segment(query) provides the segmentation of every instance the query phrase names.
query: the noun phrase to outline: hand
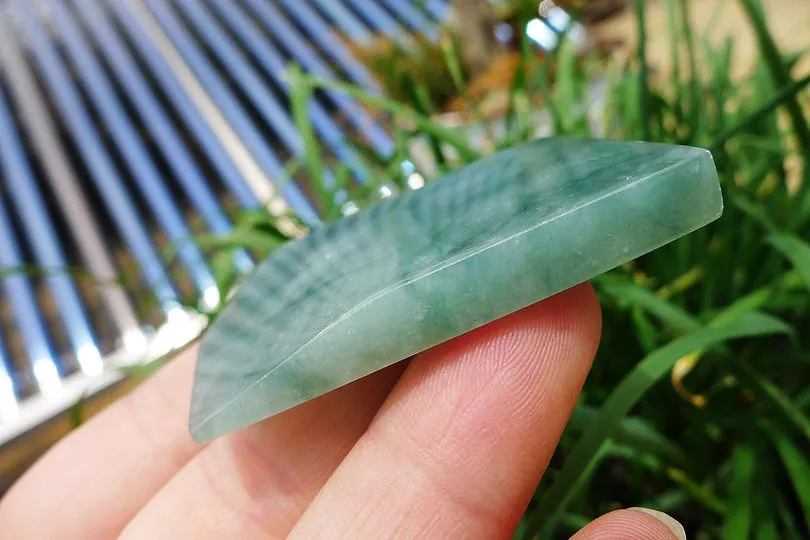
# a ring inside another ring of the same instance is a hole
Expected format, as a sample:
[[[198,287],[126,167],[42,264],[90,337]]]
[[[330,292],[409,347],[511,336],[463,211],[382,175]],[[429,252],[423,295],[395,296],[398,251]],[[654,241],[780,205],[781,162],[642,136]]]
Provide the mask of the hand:
[[[508,538],[513,532],[557,444],[592,361],[600,334],[600,310],[590,285],[583,285],[523,310],[382,371],[270,419],[202,446],[193,444],[188,433],[187,419],[195,354],[193,347],[172,361],[130,395],[104,411],[58,444],[21,478],[0,503],[0,529],[6,538],[106,539],[120,536],[125,539],[272,538]],[[678,523],[664,515],[630,509],[609,513],[582,529],[574,539],[613,539],[676,540]]]

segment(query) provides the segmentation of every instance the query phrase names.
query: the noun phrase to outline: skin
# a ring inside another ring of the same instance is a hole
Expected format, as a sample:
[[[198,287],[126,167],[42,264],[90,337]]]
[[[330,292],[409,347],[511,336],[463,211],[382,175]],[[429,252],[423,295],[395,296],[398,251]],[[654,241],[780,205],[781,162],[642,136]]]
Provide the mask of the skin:
[[[406,364],[399,364],[248,428],[204,445],[194,445],[186,427],[196,350],[185,351],[127,397],[110,407],[54,447],[18,481],[0,502],[0,529],[10,538],[106,539],[217,538],[352,538],[510,538],[554,451],[593,360],[601,328],[599,305],[590,286],[584,284],[427,351]],[[627,509],[604,515],[573,536],[577,540],[620,538],[662,540],[679,538],[661,521],[643,510]]]

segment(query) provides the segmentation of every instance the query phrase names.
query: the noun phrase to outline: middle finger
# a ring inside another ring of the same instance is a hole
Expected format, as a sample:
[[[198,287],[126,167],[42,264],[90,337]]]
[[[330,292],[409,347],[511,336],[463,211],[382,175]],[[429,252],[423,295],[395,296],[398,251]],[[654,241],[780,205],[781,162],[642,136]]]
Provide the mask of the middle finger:
[[[214,441],[167,483],[126,528],[121,538],[159,538],[184,538],[265,538],[286,536],[305,509],[366,428],[405,367],[401,363],[240,431]]]

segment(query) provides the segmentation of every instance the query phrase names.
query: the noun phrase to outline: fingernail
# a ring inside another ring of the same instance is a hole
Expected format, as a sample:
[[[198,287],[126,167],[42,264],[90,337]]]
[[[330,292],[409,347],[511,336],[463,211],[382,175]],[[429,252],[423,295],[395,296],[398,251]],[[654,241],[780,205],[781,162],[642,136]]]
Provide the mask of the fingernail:
[[[647,514],[653,517],[663,524],[673,532],[678,540],[687,540],[685,529],[677,520],[667,514],[660,511],[640,507],[636,507],[631,509],[633,509]]]

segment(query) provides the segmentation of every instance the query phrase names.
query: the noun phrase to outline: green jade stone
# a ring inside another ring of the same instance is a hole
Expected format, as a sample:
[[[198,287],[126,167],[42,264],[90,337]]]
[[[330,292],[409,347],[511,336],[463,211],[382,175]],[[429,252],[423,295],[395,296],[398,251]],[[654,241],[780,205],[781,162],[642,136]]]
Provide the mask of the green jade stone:
[[[705,149],[661,144],[550,137],[510,148],[442,177],[423,188],[380,203],[363,212],[316,229],[274,251],[241,286],[202,339],[195,376],[189,427],[195,440],[202,442],[265,419],[594,277],[695,230],[720,217],[723,203],[712,155]]]

